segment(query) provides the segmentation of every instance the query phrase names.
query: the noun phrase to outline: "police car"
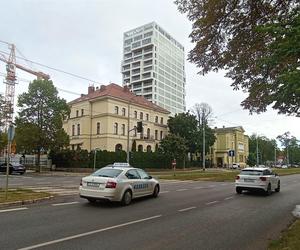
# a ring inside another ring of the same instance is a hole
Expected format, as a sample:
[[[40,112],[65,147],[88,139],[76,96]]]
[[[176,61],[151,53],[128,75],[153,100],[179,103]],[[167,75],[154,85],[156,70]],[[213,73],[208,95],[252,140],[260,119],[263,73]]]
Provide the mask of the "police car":
[[[122,203],[124,205],[129,205],[132,199],[136,198],[150,195],[154,197],[158,196],[160,190],[160,186],[158,181],[150,176],[144,170],[130,166],[128,163],[114,163],[98,170],[92,174],[81,179],[79,190],[80,197],[84,198],[93,203],[99,200],[117,201]]]

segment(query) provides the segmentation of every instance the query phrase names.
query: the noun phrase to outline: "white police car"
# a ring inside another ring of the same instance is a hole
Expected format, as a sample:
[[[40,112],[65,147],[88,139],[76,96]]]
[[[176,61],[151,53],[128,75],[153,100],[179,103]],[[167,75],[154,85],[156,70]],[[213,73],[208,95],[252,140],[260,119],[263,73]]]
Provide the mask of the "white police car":
[[[241,194],[243,190],[251,191],[262,190],[268,195],[270,195],[271,194],[273,190],[277,192],[281,191],[280,190],[280,177],[269,168],[256,167],[252,168],[250,167],[242,170],[239,175],[236,176],[235,184],[236,188],[236,193]]]
[[[127,163],[114,163],[98,170],[92,174],[81,179],[79,190],[80,197],[87,199],[90,202],[95,202],[99,200],[119,201],[124,205],[129,205],[132,199],[140,197],[152,195],[153,197],[157,197],[160,190],[160,186],[158,181],[147,174],[144,170],[137,168],[132,167]]]

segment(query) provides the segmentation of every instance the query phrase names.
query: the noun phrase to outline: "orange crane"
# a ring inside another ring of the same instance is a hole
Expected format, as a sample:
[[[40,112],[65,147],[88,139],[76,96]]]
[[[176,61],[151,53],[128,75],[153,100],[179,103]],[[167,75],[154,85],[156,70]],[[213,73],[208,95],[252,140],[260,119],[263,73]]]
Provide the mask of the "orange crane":
[[[7,64],[6,65],[6,71],[7,73],[4,82],[6,84],[5,101],[4,114],[5,112],[5,128],[7,129],[9,125],[13,122],[14,106],[15,87],[17,78],[16,77],[16,68],[17,68],[34,75],[37,76],[37,79],[42,79],[47,80],[51,79],[49,75],[39,71],[35,71],[16,63],[15,49],[16,49],[15,45],[4,42],[5,43],[9,45],[10,51],[9,58],[7,59],[4,55],[0,53],[0,61],[2,61]]]

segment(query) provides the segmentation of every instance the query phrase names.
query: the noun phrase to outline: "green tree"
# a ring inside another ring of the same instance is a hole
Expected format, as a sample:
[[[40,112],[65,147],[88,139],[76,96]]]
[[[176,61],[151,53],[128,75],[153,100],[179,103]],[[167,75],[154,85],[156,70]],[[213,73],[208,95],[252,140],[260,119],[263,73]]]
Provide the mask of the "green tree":
[[[1,132],[4,126],[5,110],[5,101],[3,95],[0,94],[0,130]]]
[[[300,63],[299,59],[300,43],[300,2],[296,0],[263,0],[259,1],[247,0],[217,1],[213,0],[175,0],[180,12],[186,13],[189,20],[193,22],[193,29],[190,37],[195,46],[189,53],[189,60],[201,68],[200,73],[205,74],[211,71],[217,71],[224,68],[227,72],[226,76],[233,80],[232,85],[234,90],[240,89],[248,93],[248,97],[242,102],[242,106],[251,112],[265,112],[269,104],[280,113],[300,116]]]
[[[247,164],[250,166],[255,166],[256,164],[256,154],[252,152],[249,152],[249,155],[247,159]]]
[[[69,139],[62,127],[63,118],[70,114],[69,108],[65,100],[58,97],[58,92],[51,80],[35,80],[29,84],[28,92],[21,94],[18,98],[18,106],[20,109],[16,121],[17,127],[16,132],[16,137],[17,145],[27,151],[35,150],[37,153],[37,171],[40,171],[39,161],[40,157],[41,149],[47,150],[52,149],[56,150],[68,145]]]
[[[160,148],[161,152],[167,156],[171,156],[173,158],[171,159],[175,159],[178,161],[182,161],[184,158],[187,150],[186,141],[185,139],[177,135],[173,134],[168,134],[160,143]]]
[[[285,132],[284,134],[277,136],[277,138],[281,143],[285,150],[284,151],[286,162],[287,164],[292,163],[290,160],[290,150],[291,148],[296,149],[296,153],[297,151],[298,139],[297,141],[296,137],[295,137],[290,134],[290,132]]]

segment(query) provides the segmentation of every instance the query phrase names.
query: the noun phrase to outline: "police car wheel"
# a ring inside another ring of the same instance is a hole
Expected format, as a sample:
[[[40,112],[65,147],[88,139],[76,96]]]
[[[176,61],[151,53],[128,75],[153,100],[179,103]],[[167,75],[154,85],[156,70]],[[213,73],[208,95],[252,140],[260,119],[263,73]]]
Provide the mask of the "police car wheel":
[[[159,192],[159,187],[160,186],[156,185],[153,192],[152,196],[155,198],[158,196]]]
[[[123,206],[124,205],[125,206],[130,204],[132,199],[132,194],[130,190],[126,190],[124,194],[121,202]]]
[[[96,203],[96,200],[91,198],[86,199],[91,203]]]

